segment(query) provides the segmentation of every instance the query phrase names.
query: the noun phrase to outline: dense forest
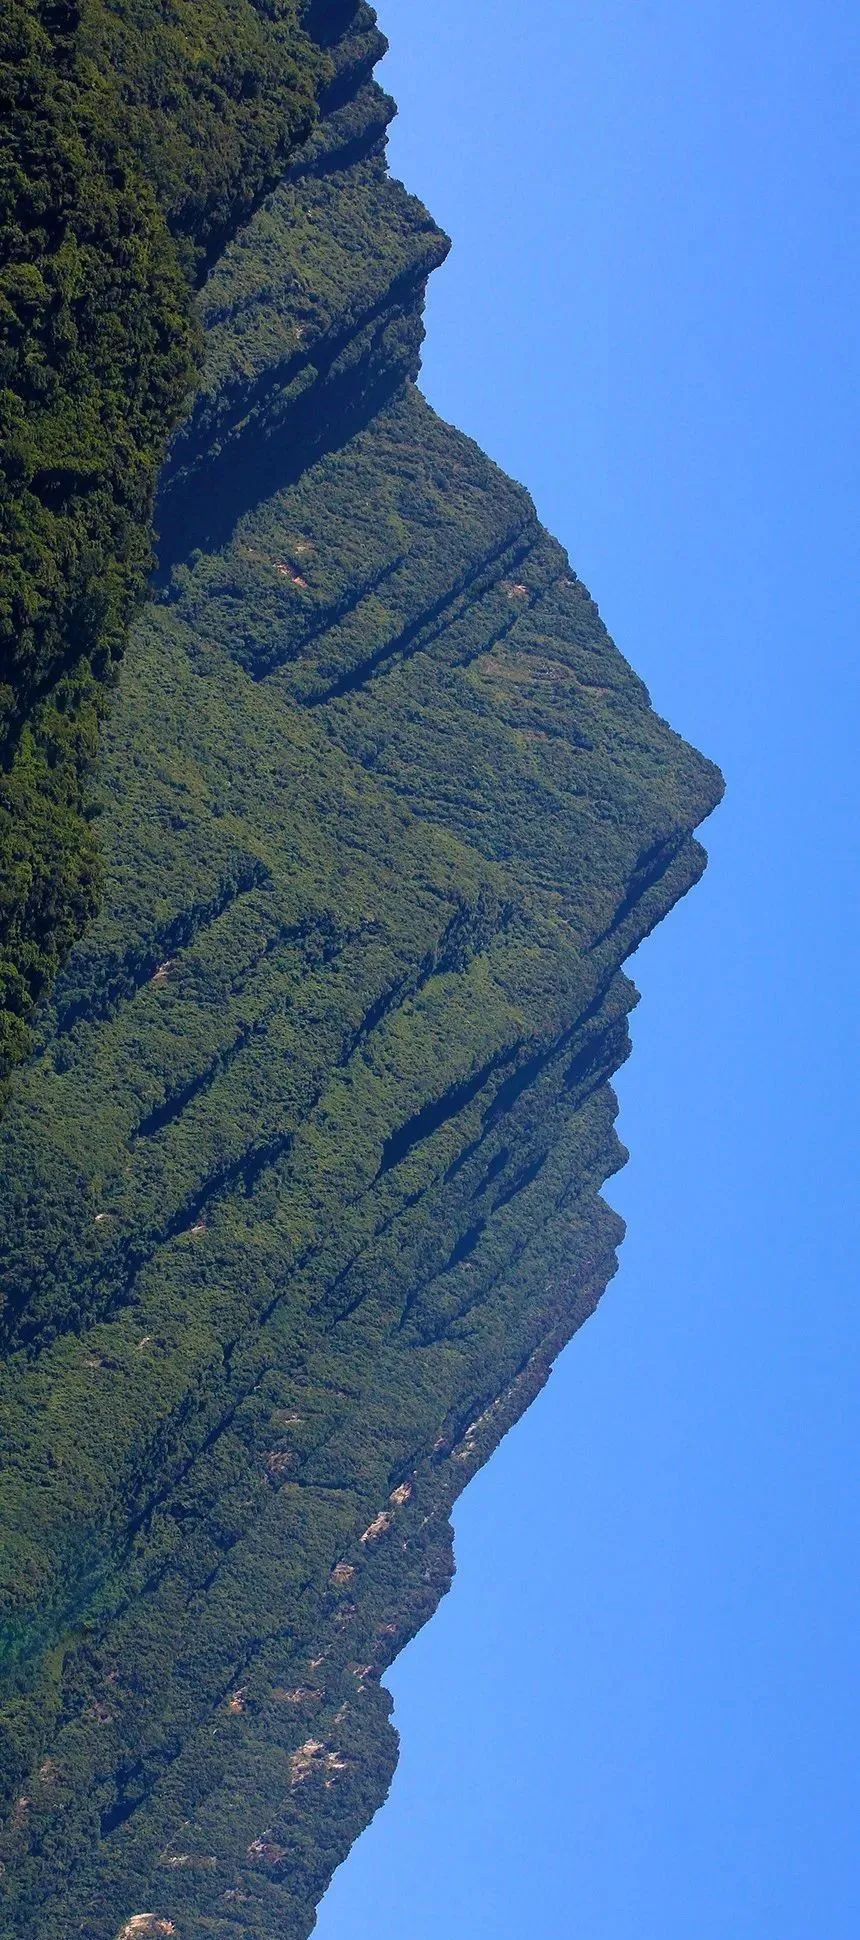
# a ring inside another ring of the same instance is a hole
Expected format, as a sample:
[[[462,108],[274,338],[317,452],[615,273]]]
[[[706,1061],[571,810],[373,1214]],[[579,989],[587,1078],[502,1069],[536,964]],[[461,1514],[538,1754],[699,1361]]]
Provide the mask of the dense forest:
[[[425,285],[448,240],[385,167],[385,132],[394,106],[371,76],[384,44],[367,5],[105,3],[13,8],[7,35],[20,101],[39,102],[35,139],[16,164],[31,231],[11,272],[8,396],[22,451],[4,502],[18,563],[9,612],[5,799],[17,848],[5,904],[11,1061],[41,991],[0,1131],[2,1795],[0,1927],[5,1940],[305,1940],[331,1873],[387,1792],[397,1751],[381,1676],[451,1583],[451,1505],[534,1395],[611,1278],[622,1227],[600,1190],[622,1161],[610,1078],[628,1053],[626,958],[703,870],[694,830],[720,797],[719,774],[661,721],[525,491],[432,411],[417,388]],[[144,607],[153,480],[172,426],[155,502],[159,565]]]
[[[207,264],[308,133],[331,63],[297,19],[295,0],[5,0],[0,21],[0,862],[0,1086],[28,1045],[27,1016],[97,905],[100,869],[85,786],[130,619],[151,567],[150,522],[155,481],[169,435],[190,397],[201,342],[191,296]]]

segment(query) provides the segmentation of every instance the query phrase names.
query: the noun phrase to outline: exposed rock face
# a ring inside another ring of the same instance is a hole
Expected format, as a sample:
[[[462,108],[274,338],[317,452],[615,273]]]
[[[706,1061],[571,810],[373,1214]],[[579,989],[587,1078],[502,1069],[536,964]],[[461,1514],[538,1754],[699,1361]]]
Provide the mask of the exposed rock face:
[[[628,1053],[626,957],[702,872],[694,829],[720,797],[719,775],[660,720],[526,493],[434,414],[416,388],[425,279],[447,245],[423,209],[386,175],[383,138],[391,104],[370,77],[381,43],[369,8],[344,4],[310,10],[337,63],[319,127],[286,179],[214,266],[201,299],[209,355],[197,405],[172,451],[161,494],[163,586],[137,627],[98,782],[110,892],[42,1014],[39,1053],[17,1080],[3,1130],[5,1330],[2,1620],[7,1667],[2,1932],[10,1940],[176,1933],[178,1940],[304,1940],[332,1871],[386,1793],[397,1751],[381,1675],[451,1582],[451,1504],[537,1391],[612,1276],[622,1225],[599,1191],[622,1161],[609,1078]]]

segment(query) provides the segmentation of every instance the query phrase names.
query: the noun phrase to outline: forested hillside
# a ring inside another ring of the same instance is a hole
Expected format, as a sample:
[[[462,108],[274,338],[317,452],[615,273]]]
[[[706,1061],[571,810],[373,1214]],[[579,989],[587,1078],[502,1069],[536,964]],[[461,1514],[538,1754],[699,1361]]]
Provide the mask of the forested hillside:
[[[393,106],[371,76],[382,42],[367,6],[306,9],[301,40],[322,112],[276,187],[221,250],[229,168],[192,171],[179,134],[162,151],[151,86],[129,87],[129,130],[175,244],[193,240],[204,346],[195,396],[161,474],[157,590],[137,620],[84,802],[105,857],[103,905],[37,1012],[31,1059],[14,1077],[0,1135],[3,1334],[0,1613],[3,1675],[0,1929],[5,1939],[305,1940],[330,1873],[387,1792],[397,1749],[381,1675],[450,1584],[452,1502],[534,1395],[611,1278],[622,1226],[599,1192],[622,1158],[609,1079],[628,1053],[626,957],[702,872],[695,828],[720,797],[719,774],[662,723],[526,492],[431,411],[417,387],[425,280],[448,246],[424,208],[386,174],[385,131]],[[96,10],[138,76],[141,5]],[[225,4],[224,19],[286,29],[289,8]],[[167,56],[184,72],[192,22],[179,7]],[[261,119],[259,181],[275,152]],[[202,107],[194,155],[216,134]]]
[[[130,619],[151,565],[150,522],[153,487],[169,434],[189,399],[200,342],[190,299],[207,262],[253,206],[312,123],[317,92],[330,77],[330,61],[300,25],[298,0],[5,0],[0,17],[0,1022],[0,1086],[27,1046],[29,1011],[97,905],[100,869],[85,785]]]

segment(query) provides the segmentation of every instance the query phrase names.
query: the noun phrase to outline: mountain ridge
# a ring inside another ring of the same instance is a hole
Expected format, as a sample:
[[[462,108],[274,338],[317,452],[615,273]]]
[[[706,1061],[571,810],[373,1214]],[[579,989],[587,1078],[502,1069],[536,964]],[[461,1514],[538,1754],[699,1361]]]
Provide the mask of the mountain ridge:
[[[174,436],[160,492],[161,576],[133,634],[93,789],[105,860],[106,898],[34,1020],[34,1056],[13,1081],[0,1143],[7,1190],[0,1221],[3,1316],[0,1637],[4,1648],[2,1914],[10,1940],[176,1933],[180,1940],[305,1940],[331,1872],[387,1792],[397,1750],[381,1675],[451,1584],[453,1501],[541,1385],[613,1275],[623,1225],[599,1193],[623,1160],[609,1079],[629,1052],[627,957],[703,871],[694,830],[721,795],[719,774],[661,721],[525,491],[433,412],[417,388],[425,280],[448,241],[384,166],[389,99],[368,76],[382,43],[370,8],[311,9],[333,76],[310,141],[210,270],[199,303],[209,340],[196,404]]]

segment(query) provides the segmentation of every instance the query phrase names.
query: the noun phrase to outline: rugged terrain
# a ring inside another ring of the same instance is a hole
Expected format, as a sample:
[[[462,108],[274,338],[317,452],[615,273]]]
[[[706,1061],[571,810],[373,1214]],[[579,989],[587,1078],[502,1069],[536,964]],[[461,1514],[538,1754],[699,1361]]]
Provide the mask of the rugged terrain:
[[[539,1388],[612,1276],[622,1226],[599,1192],[622,1161],[610,1077],[628,1053],[629,954],[702,872],[694,830],[720,797],[719,774],[661,721],[526,493],[430,409],[417,387],[425,280],[448,246],[424,208],[386,173],[384,133],[394,107],[371,76],[383,45],[369,7],[331,4],[304,17],[320,61],[319,116],[279,184],[207,263],[198,306],[206,343],[194,405],[173,440],[159,489],[159,582],[133,633],[86,806],[104,858],[105,900],[36,1017],[33,1056],[14,1078],[2,1129],[2,1621],[5,1824],[0,1920],[4,1940],[103,1940],[168,1933],[190,1940],[303,1940],[332,1871],[386,1793],[397,1751],[381,1676],[404,1642],[430,1616],[452,1577],[450,1506]]]
[[[207,267],[308,135],[333,67],[313,27],[338,7],[298,0],[5,0],[0,15],[0,1106],[9,1072],[29,1049],[28,1016],[98,905],[102,873],[86,784],[134,611],[151,565],[150,520],[155,481],[170,432],[187,405],[201,346],[191,299]]]

